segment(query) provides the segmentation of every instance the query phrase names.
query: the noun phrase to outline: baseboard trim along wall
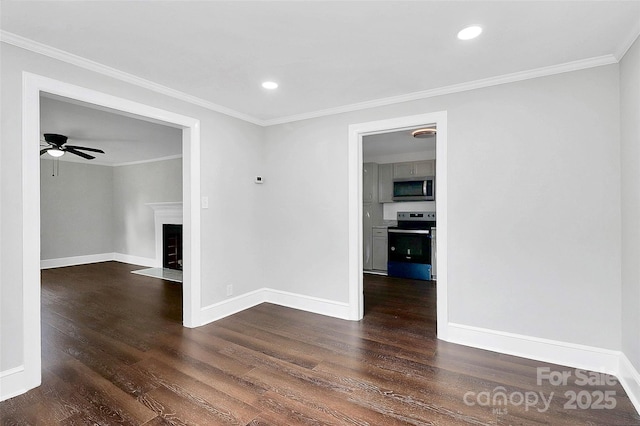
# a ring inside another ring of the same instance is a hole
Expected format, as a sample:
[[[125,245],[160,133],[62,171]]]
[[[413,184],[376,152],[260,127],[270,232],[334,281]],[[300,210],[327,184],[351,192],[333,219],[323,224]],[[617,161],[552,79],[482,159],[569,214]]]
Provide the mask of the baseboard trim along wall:
[[[343,319],[349,319],[349,307],[347,303],[338,302],[329,300],[266,288],[264,288],[219,302],[202,308],[200,316],[202,325],[210,323],[252,307],[262,303],[271,303],[291,308],[338,318]]]
[[[158,262],[156,259],[130,255],[118,253],[114,253],[114,261],[147,267],[151,268],[152,267],[162,267],[162,262],[160,262],[160,266],[158,266]]]
[[[46,269],[87,264],[94,263],[103,262],[113,260],[114,253],[103,253],[101,254],[97,254],[77,256],[61,258],[41,260],[40,265],[42,269]]]
[[[549,363],[576,369],[580,369],[609,374],[616,376],[636,409],[640,414],[640,375],[625,355],[620,351],[611,350],[595,347],[493,330],[453,323],[449,323],[447,341],[453,343]]]
[[[554,364],[612,374],[617,372],[620,352],[616,351],[552,340],[458,324],[449,323],[448,327],[449,331],[447,341],[455,343],[526,358],[533,359]]]
[[[27,391],[24,386],[26,382],[24,375],[25,373],[23,365],[0,372],[0,402],[19,395]]]
[[[48,269],[61,267],[81,265],[95,263],[110,261],[117,261],[130,264],[148,267],[155,267],[157,263],[155,259],[148,258],[118,253],[100,253],[102,254],[97,254],[51,259],[40,260],[41,269]]]
[[[640,414],[640,374],[634,367],[630,361],[623,352],[620,357],[620,364],[618,374],[616,375],[621,383],[635,408]]]

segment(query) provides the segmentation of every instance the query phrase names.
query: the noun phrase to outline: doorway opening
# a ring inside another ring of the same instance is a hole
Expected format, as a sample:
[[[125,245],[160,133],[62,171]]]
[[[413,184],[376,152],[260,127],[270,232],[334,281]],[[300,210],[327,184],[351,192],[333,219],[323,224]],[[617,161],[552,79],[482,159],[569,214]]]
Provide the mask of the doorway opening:
[[[363,165],[364,161],[363,142],[366,138],[382,138],[390,134],[416,129],[426,124],[433,124],[437,129],[437,140],[434,158],[438,159],[438,168],[434,170],[436,183],[435,196],[437,203],[431,206],[435,209],[438,221],[437,262],[437,329],[438,338],[446,340],[448,319],[447,302],[447,115],[445,111],[364,123],[349,125],[349,254],[349,302],[351,318],[355,320],[361,319],[364,314],[363,277],[365,254],[363,240],[363,218],[366,213],[363,201],[367,200],[363,191]],[[386,218],[383,206],[382,220],[390,217],[395,208],[389,207]]]
[[[431,123],[414,128],[392,131],[363,136],[363,270],[364,274],[376,274],[430,281],[435,275],[435,246],[432,242],[436,219],[435,181],[436,169],[436,126]],[[402,233],[402,223],[408,223],[407,231]],[[421,136],[424,129],[434,130]],[[410,214],[404,221],[404,213]],[[406,249],[399,251],[400,245]]]
[[[200,217],[199,205],[200,193],[200,127],[199,120],[100,92],[29,73],[23,73],[22,136],[22,167],[23,223],[29,225],[23,227],[23,321],[22,325],[23,369],[18,379],[22,389],[32,389],[41,383],[40,270],[40,164],[39,148],[40,140],[40,96],[60,97],[124,115],[177,128],[182,130],[184,223],[184,243],[183,326],[194,327],[200,325]]]

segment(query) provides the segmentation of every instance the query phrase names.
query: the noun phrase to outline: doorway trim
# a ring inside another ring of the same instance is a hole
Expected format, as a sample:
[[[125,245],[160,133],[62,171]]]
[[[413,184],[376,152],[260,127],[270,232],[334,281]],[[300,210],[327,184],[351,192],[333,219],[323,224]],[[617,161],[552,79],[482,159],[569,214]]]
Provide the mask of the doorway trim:
[[[200,124],[199,120],[100,92],[23,71],[22,104],[22,159],[23,279],[23,374],[22,387],[25,391],[41,385],[41,336],[40,313],[41,304],[40,245],[40,166],[39,162],[40,120],[40,97],[43,93],[60,96],[99,107],[118,111],[128,116],[182,129],[183,169],[184,242],[183,301],[183,326],[188,327],[200,326],[201,296],[200,210]]]
[[[437,248],[438,252],[437,261],[438,278],[437,283],[437,338],[447,340],[448,333],[448,307],[447,286],[448,278],[447,257],[448,249],[447,192],[447,111],[436,112],[362,123],[350,125],[348,142],[349,204],[349,317],[353,320],[363,319],[364,311],[363,278],[362,203],[362,186],[363,136],[402,130],[428,124],[437,124],[436,158],[436,208],[438,233]]]

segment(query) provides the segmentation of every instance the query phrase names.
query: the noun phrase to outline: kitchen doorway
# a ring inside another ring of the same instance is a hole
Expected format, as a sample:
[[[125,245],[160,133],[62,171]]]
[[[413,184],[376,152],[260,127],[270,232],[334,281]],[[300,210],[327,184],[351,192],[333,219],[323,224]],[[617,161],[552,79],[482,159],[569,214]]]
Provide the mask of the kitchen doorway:
[[[446,340],[448,319],[447,301],[447,115],[445,111],[349,125],[349,255],[349,297],[350,315],[352,319],[361,319],[364,314],[363,279],[363,258],[364,254],[363,239],[363,159],[363,141],[365,137],[402,131],[417,128],[426,124],[436,125],[438,141],[435,152],[438,162],[436,173],[436,211],[438,219],[438,258],[437,262],[438,278],[437,304],[438,338]]]
[[[436,126],[430,122],[417,127],[363,136],[363,273],[368,274],[377,274],[431,281],[435,273],[435,252],[432,247],[436,218],[435,182],[436,166]],[[400,246],[406,248],[399,251]]]

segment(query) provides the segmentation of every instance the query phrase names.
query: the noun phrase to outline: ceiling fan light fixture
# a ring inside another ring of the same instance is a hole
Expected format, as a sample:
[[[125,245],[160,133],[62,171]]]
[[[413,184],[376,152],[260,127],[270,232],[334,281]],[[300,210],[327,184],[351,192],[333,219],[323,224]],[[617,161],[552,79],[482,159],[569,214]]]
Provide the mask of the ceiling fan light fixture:
[[[65,153],[66,152],[58,149],[49,149],[47,152],[50,156],[55,157],[60,157],[64,155]]]
[[[412,136],[415,138],[426,138],[436,134],[437,131],[436,128],[423,128],[417,129],[412,132]]]

